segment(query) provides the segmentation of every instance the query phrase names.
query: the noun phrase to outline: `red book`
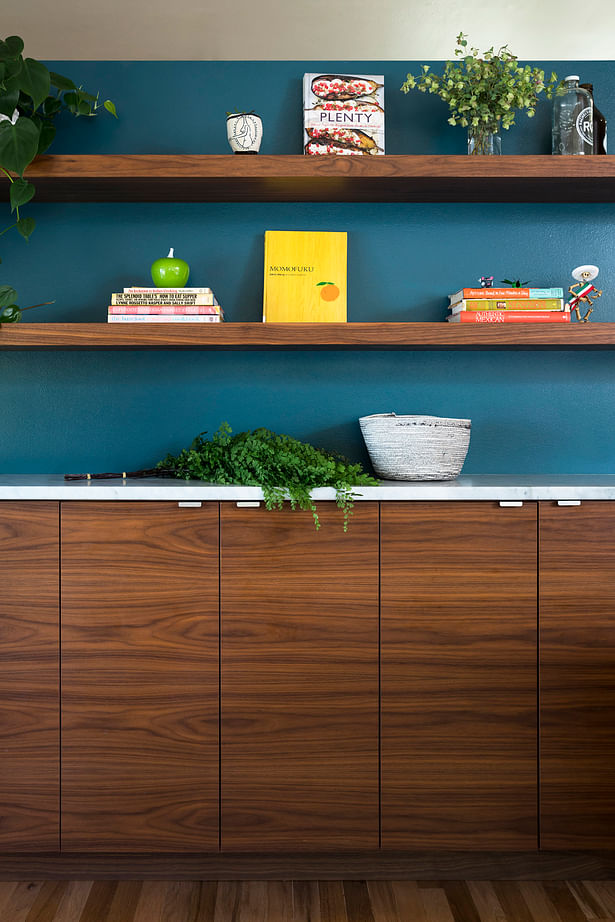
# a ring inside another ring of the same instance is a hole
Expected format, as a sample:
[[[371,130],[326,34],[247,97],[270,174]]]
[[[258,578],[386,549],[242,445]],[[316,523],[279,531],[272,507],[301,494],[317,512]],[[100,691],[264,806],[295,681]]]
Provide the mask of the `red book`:
[[[565,323],[570,323],[570,311],[492,311],[472,312],[466,311],[447,318],[447,322],[460,323]]]

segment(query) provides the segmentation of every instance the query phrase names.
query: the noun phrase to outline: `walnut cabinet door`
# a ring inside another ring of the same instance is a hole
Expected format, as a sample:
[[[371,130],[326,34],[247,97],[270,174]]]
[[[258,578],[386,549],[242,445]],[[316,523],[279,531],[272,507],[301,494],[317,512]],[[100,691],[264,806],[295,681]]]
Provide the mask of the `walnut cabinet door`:
[[[383,502],[381,511],[382,689],[382,846],[389,849],[462,849],[485,850],[530,849],[537,848],[537,512],[535,502],[505,509],[495,502],[449,502]]]
[[[62,850],[77,852],[204,852],[218,850],[218,503],[205,503],[199,508],[181,508],[174,502],[105,502],[62,503]]]
[[[239,507],[232,502],[221,505],[221,850],[278,851],[369,849],[378,848],[378,503],[358,502],[345,535],[340,511],[332,502],[318,505],[321,527],[317,532],[310,512]]]
[[[541,616],[540,645],[541,755],[541,846],[550,849],[615,849],[615,502],[585,501],[576,506],[559,506],[554,502],[540,502],[540,594]]]
[[[0,501],[0,557],[1,565],[0,598],[0,852],[53,852],[59,850],[59,719],[58,566],[59,506],[57,502],[30,501],[26,502]]]

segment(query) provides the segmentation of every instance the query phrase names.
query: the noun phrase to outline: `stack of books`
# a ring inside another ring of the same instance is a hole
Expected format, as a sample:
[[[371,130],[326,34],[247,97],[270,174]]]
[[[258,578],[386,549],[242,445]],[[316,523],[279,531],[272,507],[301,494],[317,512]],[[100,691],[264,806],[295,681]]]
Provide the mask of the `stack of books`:
[[[563,300],[563,288],[529,288],[514,287],[510,288],[464,288],[449,297],[449,311],[448,322],[465,323],[528,323],[570,323],[570,308]]]
[[[113,293],[108,311],[108,322],[113,323],[220,323],[223,319],[223,312],[210,288],[149,288],[129,287],[123,289],[123,293]]]

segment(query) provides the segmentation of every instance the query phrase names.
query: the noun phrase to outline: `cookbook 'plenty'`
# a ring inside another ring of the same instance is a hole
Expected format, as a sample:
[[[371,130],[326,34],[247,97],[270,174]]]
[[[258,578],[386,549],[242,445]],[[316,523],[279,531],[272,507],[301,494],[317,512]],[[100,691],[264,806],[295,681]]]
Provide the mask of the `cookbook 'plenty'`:
[[[380,75],[357,75],[315,74],[304,74],[304,152],[309,155],[332,154],[351,156],[384,154],[384,77]]]

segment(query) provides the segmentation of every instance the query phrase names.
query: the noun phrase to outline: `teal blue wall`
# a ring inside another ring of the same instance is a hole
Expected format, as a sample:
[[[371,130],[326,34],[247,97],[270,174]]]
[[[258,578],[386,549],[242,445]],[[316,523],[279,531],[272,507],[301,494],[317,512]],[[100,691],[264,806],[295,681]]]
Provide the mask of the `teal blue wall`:
[[[472,418],[473,432],[465,473],[614,473],[615,354],[611,352],[266,352],[0,353],[0,472],[36,472],[121,469],[148,465],[226,419],[236,431],[263,425],[366,460],[356,418],[373,412],[428,413]],[[348,230],[349,320],[439,320],[445,316],[446,294],[485,275],[521,275],[538,285],[569,285],[571,268],[585,261],[599,264],[605,294],[597,306],[595,321],[615,321],[615,205],[251,204],[32,204],[28,211],[40,223],[28,246],[8,233],[2,239],[2,280],[17,286],[22,304],[55,298],[55,305],[25,315],[30,321],[105,321],[109,293],[129,284],[147,283],[149,263],[172,245],[192,266],[191,284],[213,286],[229,320],[259,320],[262,307],[262,240],[266,228]],[[66,120],[52,152],[93,153],[226,153],[225,110],[255,108],[264,118],[263,154],[301,152],[301,75],[324,67],[313,62],[53,62],[53,68],[115,100],[122,118]],[[464,131],[446,125],[446,107],[433,97],[397,92],[410,64],[387,62],[327,63],[329,72],[385,73],[388,153],[464,153]],[[534,121],[525,118],[502,139],[506,153],[548,153],[550,104],[542,103]],[[596,99],[608,119],[615,118],[615,62],[569,64],[549,63],[561,76],[573,69],[595,84]]]

